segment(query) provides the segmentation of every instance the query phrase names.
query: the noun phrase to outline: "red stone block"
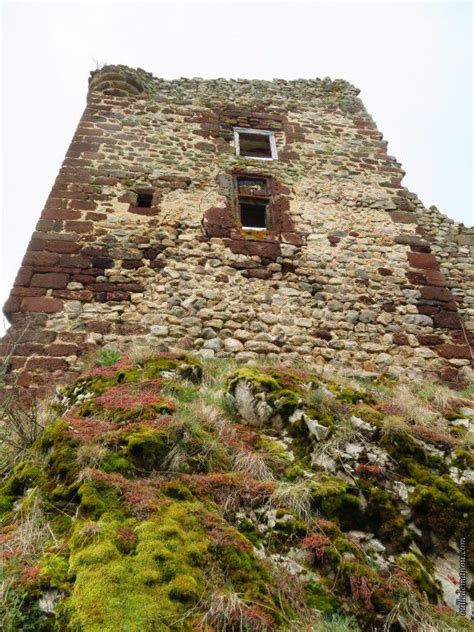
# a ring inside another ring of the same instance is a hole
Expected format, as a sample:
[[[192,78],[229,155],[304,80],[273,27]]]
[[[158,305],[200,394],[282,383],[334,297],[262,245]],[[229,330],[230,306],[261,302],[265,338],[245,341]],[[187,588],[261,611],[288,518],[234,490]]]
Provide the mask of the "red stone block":
[[[421,304],[417,305],[417,309],[418,313],[431,316],[434,314],[438,314],[440,310],[440,309],[439,305],[419,305]]]
[[[79,244],[74,241],[48,240],[45,244],[45,249],[50,252],[61,253],[72,253],[77,252],[80,248]],[[38,250],[42,249],[42,244],[40,244],[40,247],[36,247],[33,249]]]
[[[12,370],[16,370],[21,368],[25,365],[27,358],[23,356],[11,356],[9,360],[9,368]]]
[[[26,264],[36,266],[53,266],[57,264],[59,260],[59,256],[57,253],[39,252],[27,252],[23,260],[23,264]]]
[[[45,288],[29,287],[14,287],[11,291],[11,296],[25,297],[28,296],[44,296],[47,290]]]
[[[21,311],[26,312],[36,312],[53,313],[62,311],[63,307],[62,301],[53,298],[47,297],[27,297],[22,300],[21,305]]]
[[[96,210],[97,206],[95,202],[83,200],[72,200],[69,205],[69,208],[74,209],[84,210],[91,211]]]
[[[42,350],[43,346],[42,344],[29,342],[27,343],[22,343],[15,346],[15,353],[21,356],[30,356]]]
[[[29,358],[26,367],[27,370],[42,369],[49,371],[62,370],[60,371],[67,370],[69,365],[64,359],[48,357],[39,357],[37,356]]]
[[[436,350],[439,355],[446,358],[450,359],[454,358],[459,359],[473,359],[470,347],[467,345],[458,345],[446,343],[438,346]]]
[[[410,270],[406,272],[406,277],[412,285],[425,285],[427,282],[425,271],[422,272]]]
[[[205,213],[203,223],[205,230],[209,237],[229,237],[231,229],[235,226],[235,218],[232,210],[228,207],[221,208],[217,207],[210,207]]]
[[[116,302],[129,301],[131,297],[129,292],[121,291],[113,291],[111,292],[107,292],[106,300],[109,301]]]
[[[441,287],[445,287],[447,284],[446,278],[444,276],[440,271],[431,269],[427,269],[423,272],[426,278],[427,285],[437,286]]]
[[[409,251],[407,254],[410,265],[415,268],[430,269],[438,269],[438,264],[436,259],[434,255],[428,253],[414,252]]]
[[[44,354],[50,356],[62,356],[77,355],[79,349],[76,345],[70,344],[58,343],[54,343],[44,349]]]
[[[457,312],[445,311],[440,311],[439,313],[434,315],[433,319],[435,326],[442,328],[455,329],[461,329],[462,327],[460,318]]]
[[[87,213],[86,214],[86,220],[94,221],[98,221],[102,220],[107,219],[107,213],[89,212]]]
[[[86,268],[90,267],[91,263],[91,258],[83,255],[77,254],[62,254],[60,257],[60,267]]]
[[[69,279],[69,275],[67,274],[55,272],[48,273],[38,273],[34,274],[30,284],[34,287],[41,287],[46,288],[61,289],[66,287],[68,283]]]
[[[420,288],[421,297],[426,300],[432,300],[436,301],[449,302],[455,298],[448,288],[443,287],[435,286],[424,286]]]
[[[280,244],[276,242],[251,240],[245,239],[233,239],[228,241],[231,251],[235,254],[242,254],[250,256],[258,256],[274,260],[280,255]]]
[[[71,220],[80,219],[81,213],[77,211],[66,209],[58,208],[52,208],[46,207],[41,214],[41,219],[64,220]]]
[[[389,214],[392,220],[396,223],[411,224],[417,224],[417,219],[414,213],[406,211],[398,210],[396,211],[390,211]]]
[[[111,328],[111,323],[104,321],[91,321],[86,323],[85,327],[87,331],[96,332],[94,333],[106,334],[110,332]]]
[[[18,297],[10,296],[6,301],[3,307],[4,314],[8,317],[14,313],[20,310],[21,303],[21,299]]]
[[[454,367],[448,366],[443,368],[439,371],[439,375],[442,381],[447,382],[456,383],[456,382],[458,378],[458,371],[459,370]]]
[[[421,345],[428,346],[435,346],[443,343],[443,338],[440,336],[432,334],[427,334],[425,335],[421,335],[417,336],[418,341]]]
[[[394,333],[392,337],[393,343],[397,345],[403,346],[409,344],[408,336],[404,334],[400,333]]]
[[[16,276],[14,283],[15,286],[27,286],[30,281],[33,274],[33,268],[28,266],[21,266]]]
[[[65,227],[67,231],[78,233],[90,233],[93,229],[93,223],[90,221],[78,221],[80,220],[75,221],[71,220],[65,222]]]

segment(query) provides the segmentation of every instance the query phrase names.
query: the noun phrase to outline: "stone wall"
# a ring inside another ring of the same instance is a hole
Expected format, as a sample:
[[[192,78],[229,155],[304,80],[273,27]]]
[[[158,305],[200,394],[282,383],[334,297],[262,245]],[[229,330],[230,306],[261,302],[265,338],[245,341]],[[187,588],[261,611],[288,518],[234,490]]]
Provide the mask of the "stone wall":
[[[468,330],[473,325],[472,232],[427,208],[400,184],[404,174],[351,85],[341,80],[251,81],[184,79],[172,81],[157,79],[143,71],[109,66],[91,74],[88,103],[29,245],[5,309],[12,326],[2,342],[2,353],[8,355],[11,374],[19,385],[46,390],[53,379],[66,380],[81,369],[85,356],[99,347],[141,342],[165,348],[188,348],[208,357],[232,355],[244,361],[264,355],[281,360],[337,364],[367,371],[389,371],[412,377],[431,371],[452,380],[472,359]],[[266,231],[243,230],[235,206],[235,174],[265,175],[271,191],[271,223]],[[273,130],[278,146],[278,161],[264,161],[235,156],[233,127]],[[152,191],[151,207],[137,206],[137,194]]]

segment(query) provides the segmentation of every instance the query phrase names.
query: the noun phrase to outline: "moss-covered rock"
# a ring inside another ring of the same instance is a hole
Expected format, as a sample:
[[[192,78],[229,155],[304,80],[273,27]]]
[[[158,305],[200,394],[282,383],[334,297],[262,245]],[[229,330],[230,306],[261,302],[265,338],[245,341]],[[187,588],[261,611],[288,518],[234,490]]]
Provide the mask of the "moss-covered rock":
[[[435,561],[452,541],[464,534],[474,515],[472,496],[472,460],[465,437],[458,438],[440,425],[440,410],[436,429],[412,422],[401,413],[403,406],[392,402],[389,381],[351,386],[292,369],[245,367],[227,371],[225,362],[200,363],[185,355],[163,354],[140,361],[120,359],[95,368],[60,392],[56,406],[59,414],[34,443],[6,469],[0,486],[1,536],[5,552],[5,571],[11,586],[5,601],[10,629],[50,632],[108,631],[153,632],[223,629],[252,631],[322,629],[361,630],[380,629],[393,613],[406,613],[407,604],[434,628],[464,630],[458,617],[434,606],[443,597],[435,576]],[[43,612],[47,600],[54,612]]]

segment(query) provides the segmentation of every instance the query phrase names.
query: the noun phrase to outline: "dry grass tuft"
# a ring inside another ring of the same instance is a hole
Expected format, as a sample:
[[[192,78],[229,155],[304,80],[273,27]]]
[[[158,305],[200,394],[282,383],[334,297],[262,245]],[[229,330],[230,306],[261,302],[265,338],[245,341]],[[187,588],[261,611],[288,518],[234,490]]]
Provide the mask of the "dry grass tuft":
[[[417,396],[407,384],[400,384],[394,388],[390,402],[399,413],[408,420],[427,425],[434,424],[439,415],[436,411],[427,406],[425,402]]]
[[[227,439],[235,437],[236,431],[233,423],[223,415],[222,411],[215,405],[199,401],[197,402],[193,402],[190,406],[197,419],[199,419],[203,426],[215,431],[218,437]]]
[[[43,551],[48,541],[52,539],[56,542],[54,535],[50,527],[49,522],[44,511],[43,504],[37,489],[33,487],[23,499],[21,505],[16,514],[15,519],[17,527],[5,547],[15,554],[16,560],[30,561],[34,561]]]
[[[214,630],[224,631],[229,629],[236,630],[240,632],[244,632],[244,616],[246,605],[242,598],[235,592],[229,592],[215,591],[211,596],[207,603],[206,613],[202,620],[202,626],[210,625]]]
[[[88,467],[95,468],[99,466],[107,451],[105,447],[98,444],[90,443],[86,443],[79,446],[76,455],[76,460],[79,467]]]
[[[311,492],[309,484],[304,481],[296,483],[279,483],[271,495],[270,502],[275,508],[285,508],[303,519],[310,520],[311,510],[310,506]]]
[[[48,424],[52,423],[55,419],[56,415],[51,406],[51,400],[47,400],[41,403],[35,401],[28,407],[24,407],[11,397],[0,405],[0,443],[3,447],[0,457],[0,471],[7,471],[21,458],[28,452]]]
[[[132,364],[139,364],[145,362],[159,354],[159,350],[156,345],[150,344],[145,345],[142,341],[137,343],[132,343],[127,351],[127,356]]]
[[[271,469],[266,463],[265,456],[253,451],[238,451],[233,458],[233,466],[236,471],[247,473],[257,480],[274,480],[274,475]]]
[[[402,598],[394,607],[390,612],[384,622],[383,632],[388,632],[395,627],[405,630],[410,630],[428,632],[451,632],[453,628],[445,625],[438,621],[435,622],[428,612],[420,605],[420,603],[411,592],[406,597]]]

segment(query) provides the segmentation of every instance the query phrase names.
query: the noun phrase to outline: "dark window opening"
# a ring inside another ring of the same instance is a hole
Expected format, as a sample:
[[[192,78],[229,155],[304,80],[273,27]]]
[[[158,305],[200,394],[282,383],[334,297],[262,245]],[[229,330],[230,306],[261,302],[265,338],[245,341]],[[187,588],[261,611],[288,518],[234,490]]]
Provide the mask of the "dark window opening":
[[[268,200],[248,199],[240,199],[240,219],[243,228],[263,230],[267,228],[267,210]]]
[[[239,132],[239,139],[240,155],[243,157],[268,158],[272,159],[272,149],[269,135],[265,134]]]
[[[153,193],[151,192],[143,192],[137,194],[137,201],[136,206],[142,208],[150,208],[152,205],[153,197]]]

